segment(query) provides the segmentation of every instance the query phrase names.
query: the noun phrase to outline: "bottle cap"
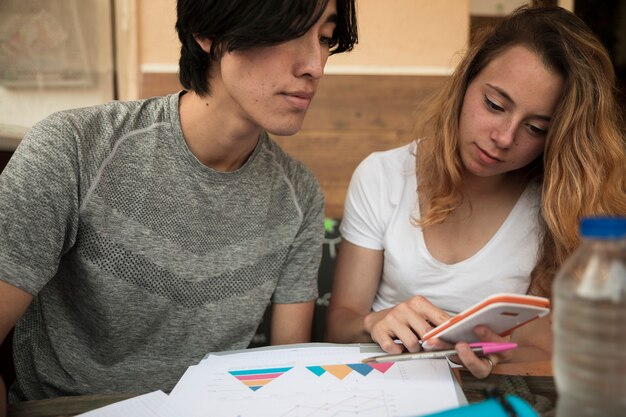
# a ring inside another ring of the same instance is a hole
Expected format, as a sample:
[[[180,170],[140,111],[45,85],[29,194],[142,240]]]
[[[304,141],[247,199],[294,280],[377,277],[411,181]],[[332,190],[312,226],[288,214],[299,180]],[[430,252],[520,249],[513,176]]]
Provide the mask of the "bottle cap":
[[[589,217],[581,219],[580,230],[583,237],[601,238],[610,239],[617,239],[626,237],[626,217]]]

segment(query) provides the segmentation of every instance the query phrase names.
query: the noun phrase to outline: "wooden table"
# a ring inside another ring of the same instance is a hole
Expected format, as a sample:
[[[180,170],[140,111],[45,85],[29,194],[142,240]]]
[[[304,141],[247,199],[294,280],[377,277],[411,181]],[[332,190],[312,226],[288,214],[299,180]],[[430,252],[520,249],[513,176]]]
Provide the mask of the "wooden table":
[[[556,397],[556,392],[550,362],[534,362],[527,364],[502,364],[495,367],[493,373],[487,378],[479,380],[473,377],[469,372],[462,370],[456,370],[457,378],[460,382],[464,393],[471,404],[484,400],[484,391],[487,387],[494,386],[506,392],[520,396],[533,405],[542,416],[553,416]],[[58,398],[25,402],[10,406],[8,412],[8,417],[70,417],[119,401],[133,397],[140,394],[117,394],[115,395],[92,395]],[[538,408],[532,400],[541,400]],[[516,386],[516,390],[511,391],[511,386]],[[525,398],[524,393],[533,398]]]
[[[484,379],[476,379],[467,371],[456,372],[460,381],[463,391],[470,403],[483,401],[485,389],[489,387],[496,387],[502,391],[519,396],[531,404],[542,417],[554,417],[557,395],[552,370],[552,362],[546,361],[529,363],[511,364],[501,364],[495,367],[491,375]]]

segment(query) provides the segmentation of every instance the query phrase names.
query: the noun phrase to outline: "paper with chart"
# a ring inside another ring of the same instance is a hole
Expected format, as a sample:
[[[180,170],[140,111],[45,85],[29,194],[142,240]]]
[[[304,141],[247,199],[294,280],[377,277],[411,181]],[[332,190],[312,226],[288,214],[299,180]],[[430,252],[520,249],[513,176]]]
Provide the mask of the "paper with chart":
[[[361,353],[359,347],[352,346],[291,348],[249,352],[223,356],[209,356],[197,365],[190,367],[170,394],[170,398],[177,406],[184,407],[188,416],[193,417],[215,416],[254,417],[328,417],[332,416],[387,417],[416,416],[456,407],[459,403],[447,360],[425,360],[375,364],[365,364],[360,361],[373,353]]]
[[[145,417],[184,417],[185,414],[178,410],[163,391],[158,390],[153,392],[108,405],[79,415],[76,417],[117,417],[122,416]]]

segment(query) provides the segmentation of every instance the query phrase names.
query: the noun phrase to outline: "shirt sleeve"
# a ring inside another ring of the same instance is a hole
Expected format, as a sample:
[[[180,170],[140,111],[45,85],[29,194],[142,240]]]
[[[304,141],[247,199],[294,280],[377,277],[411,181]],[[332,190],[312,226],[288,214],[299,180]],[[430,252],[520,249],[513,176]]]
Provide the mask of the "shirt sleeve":
[[[280,278],[272,299],[273,302],[282,304],[306,302],[318,297],[318,274],[321,258],[324,233],[324,204],[323,195],[319,183],[312,173],[304,169],[292,182],[296,191],[297,203],[302,211],[302,220],[299,230],[292,243]]]
[[[0,249],[1,279],[32,294],[36,294],[56,273],[61,256],[73,245],[73,238],[77,229],[79,204],[78,189],[78,168],[76,146],[73,129],[60,115],[56,114],[35,125],[25,136],[0,176]]]
[[[353,175],[349,185],[344,208],[344,215],[340,228],[342,237],[352,243],[370,249],[379,250],[383,249],[383,239],[385,231],[384,214],[387,197],[385,192],[386,187],[383,172],[383,168],[376,154],[372,154],[360,163]]]

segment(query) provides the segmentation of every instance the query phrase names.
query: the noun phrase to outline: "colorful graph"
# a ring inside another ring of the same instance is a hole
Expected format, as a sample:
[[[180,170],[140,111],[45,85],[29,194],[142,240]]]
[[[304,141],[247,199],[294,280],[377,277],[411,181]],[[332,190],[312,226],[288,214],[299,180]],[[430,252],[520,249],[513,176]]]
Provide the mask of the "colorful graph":
[[[374,370],[384,373],[395,363],[389,362],[387,363],[359,363],[345,364],[331,365],[307,366],[307,369],[319,377],[320,376],[327,372],[339,379],[342,380],[353,371],[355,371],[364,376],[366,376]]]
[[[229,371],[229,373],[240,381],[249,388],[254,391],[258,390],[293,368],[291,367],[284,367],[280,368],[273,368],[257,369],[243,370]]]

